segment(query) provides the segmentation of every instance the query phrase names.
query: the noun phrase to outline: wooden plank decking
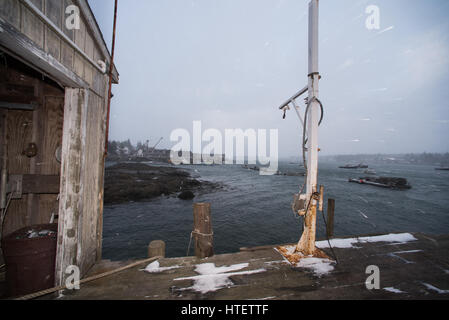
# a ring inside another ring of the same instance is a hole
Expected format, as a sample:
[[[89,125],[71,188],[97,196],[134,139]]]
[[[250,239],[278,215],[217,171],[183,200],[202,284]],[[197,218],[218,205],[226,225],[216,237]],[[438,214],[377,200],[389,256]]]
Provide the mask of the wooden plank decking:
[[[395,244],[382,242],[357,244],[357,248],[335,248],[339,263],[330,273],[319,276],[307,269],[295,267],[285,262],[282,256],[270,246],[228,254],[217,255],[211,258],[200,260],[193,257],[159,259],[160,267],[164,268],[177,267],[156,273],[148,273],[141,270],[144,265],[83,285],[79,291],[66,291],[58,299],[116,299],[153,300],[202,300],[206,299],[219,300],[271,299],[276,300],[327,299],[449,299],[449,236],[434,237],[421,234],[412,234],[418,240],[400,244]],[[233,265],[235,270],[222,270],[221,276],[210,276],[208,280],[215,279],[216,283],[223,281],[227,284],[222,288],[212,292],[202,293],[197,291],[199,278],[192,278],[198,275],[196,265],[210,263],[218,267]],[[370,265],[378,266],[380,271],[380,290],[368,290],[364,284],[368,276],[365,269]],[[118,262],[102,261],[93,268],[89,275],[103,272],[123,266],[130,262]],[[225,273],[233,273],[229,278]],[[174,280],[180,278],[189,278],[182,280]]]

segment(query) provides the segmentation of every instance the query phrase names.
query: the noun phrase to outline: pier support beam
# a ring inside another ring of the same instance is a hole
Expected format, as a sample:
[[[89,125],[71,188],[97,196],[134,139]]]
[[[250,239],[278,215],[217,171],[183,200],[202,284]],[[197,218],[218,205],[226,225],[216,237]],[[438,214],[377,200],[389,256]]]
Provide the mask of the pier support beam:
[[[160,240],[151,241],[148,247],[148,258],[151,258],[159,256],[161,257],[165,257],[165,253],[166,245],[164,241]]]
[[[87,123],[87,112],[89,96],[89,91],[84,89],[72,88],[65,88],[64,114],[61,170],[58,229],[58,242],[56,258],[55,275],[56,286],[59,286],[64,284],[68,276],[65,272],[68,267],[73,265],[79,267],[80,269],[83,245],[83,232],[82,228],[83,224],[83,194],[84,190],[83,177],[85,143]],[[82,274],[86,270],[80,270]]]
[[[196,257],[201,259],[203,258],[210,257],[214,255],[213,248],[213,234],[211,216],[211,203],[196,203],[193,205],[194,223],[194,230],[192,233],[195,243],[195,253]]]

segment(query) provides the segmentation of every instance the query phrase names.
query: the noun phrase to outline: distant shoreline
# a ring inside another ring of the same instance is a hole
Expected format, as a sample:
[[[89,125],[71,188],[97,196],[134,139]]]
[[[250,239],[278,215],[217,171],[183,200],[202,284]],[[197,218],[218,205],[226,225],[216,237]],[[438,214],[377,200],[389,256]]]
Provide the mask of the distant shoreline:
[[[168,196],[177,195],[184,191],[190,191],[195,194],[212,192],[223,187],[221,184],[198,180],[191,177],[189,172],[181,169],[165,166],[153,166],[141,163],[119,163],[109,166],[105,170],[104,201],[105,205],[110,205],[134,202],[148,201],[163,195]]]

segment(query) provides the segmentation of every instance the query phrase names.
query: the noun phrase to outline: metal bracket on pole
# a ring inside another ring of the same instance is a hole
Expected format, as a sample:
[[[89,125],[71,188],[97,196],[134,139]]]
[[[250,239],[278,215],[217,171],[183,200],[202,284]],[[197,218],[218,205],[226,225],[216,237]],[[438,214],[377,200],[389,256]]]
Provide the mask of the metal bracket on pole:
[[[292,103],[298,117],[300,121],[302,126],[304,127],[304,121],[302,117],[299,112],[299,108],[296,104],[295,100],[293,100]]]

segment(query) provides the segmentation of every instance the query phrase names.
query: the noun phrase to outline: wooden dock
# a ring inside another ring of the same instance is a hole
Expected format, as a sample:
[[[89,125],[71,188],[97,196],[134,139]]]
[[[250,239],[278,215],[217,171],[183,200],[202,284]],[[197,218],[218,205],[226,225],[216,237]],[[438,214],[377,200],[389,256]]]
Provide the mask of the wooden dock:
[[[411,234],[417,239],[406,243],[372,242],[357,243],[350,248],[334,248],[339,264],[331,264],[331,271],[320,276],[311,269],[291,265],[271,246],[244,249],[237,253],[216,255],[210,258],[202,259],[191,257],[161,259],[149,269],[152,273],[143,271],[146,265],[137,267],[81,285],[80,290],[66,291],[58,297],[47,296],[43,299],[82,300],[111,299],[156,300],[265,300],[356,299],[449,299],[449,236],[430,236],[422,234]],[[368,266],[377,266],[379,270],[380,288],[371,290],[367,289],[366,282],[369,276],[366,272]],[[103,261],[94,266],[89,275],[93,275],[121,267],[131,262],[119,262]],[[330,254],[329,249],[323,249]]]

